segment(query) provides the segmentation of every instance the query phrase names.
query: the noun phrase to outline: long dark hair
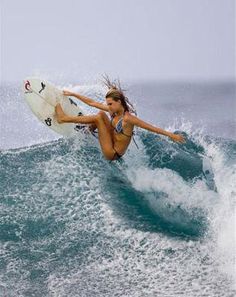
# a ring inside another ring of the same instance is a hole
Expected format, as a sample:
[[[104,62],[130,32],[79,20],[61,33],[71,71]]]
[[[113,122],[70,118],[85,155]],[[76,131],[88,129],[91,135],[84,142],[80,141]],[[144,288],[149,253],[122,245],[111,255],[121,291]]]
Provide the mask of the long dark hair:
[[[106,75],[102,75],[104,80],[103,82],[105,86],[109,89],[105,97],[106,98],[110,97],[111,98],[115,101],[116,101],[120,100],[124,110],[134,114],[137,115],[137,113],[133,105],[129,100],[124,94],[125,89],[124,91],[121,87],[121,85],[119,79],[112,81],[109,79],[108,75],[104,74]]]

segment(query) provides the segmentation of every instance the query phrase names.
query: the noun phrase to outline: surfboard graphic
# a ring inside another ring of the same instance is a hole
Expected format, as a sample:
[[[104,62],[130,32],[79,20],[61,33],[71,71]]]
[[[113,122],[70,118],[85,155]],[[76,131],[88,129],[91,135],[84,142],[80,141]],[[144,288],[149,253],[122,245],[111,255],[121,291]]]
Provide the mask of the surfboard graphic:
[[[78,104],[74,98],[63,96],[62,90],[60,90],[52,84],[44,80],[37,78],[28,78],[24,80],[23,85],[24,98],[31,110],[38,119],[43,124],[57,133],[64,136],[72,136],[78,134],[78,132],[84,132],[89,133],[88,126],[83,124],[66,123],[60,124],[56,121],[55,114],[55,107],[57,103],[60,103],[65,113],[72,116],[79,116],[84,115],[83,111],[78,105]]]

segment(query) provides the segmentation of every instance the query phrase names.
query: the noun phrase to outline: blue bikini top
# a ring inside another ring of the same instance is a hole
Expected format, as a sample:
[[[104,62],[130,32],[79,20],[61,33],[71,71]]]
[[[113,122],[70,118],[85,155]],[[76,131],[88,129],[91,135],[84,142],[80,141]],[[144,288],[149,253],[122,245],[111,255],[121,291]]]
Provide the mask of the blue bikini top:
[[[115,133],[120,133],[128,137],[132,137],[133,135],[133,140],[137,148],[138,148],[138,146],[134,138],[134,134],[135,134],[133,131],[131,135],[128,135],[124,133],[122,123],[123,123],[123,119],[124,113],[123,115],[119,120],[116,125],[115,128],[112,124],[113,120],[115,116],[114,114],[112,115],[111,116],[111,122],[110,120],[111,125],[114,129],[117,132]]]
[[[128,135],[124,133],[122,124],[123,122],[123,116],[120,118],[115,127],[113,127],[112,123],[115,116],[114,113],[111,117],[111,124],[114,129],[116,132],[116,133],[120,133],[128,137],[132,137],[133,133],[133,131],[131,135]]]

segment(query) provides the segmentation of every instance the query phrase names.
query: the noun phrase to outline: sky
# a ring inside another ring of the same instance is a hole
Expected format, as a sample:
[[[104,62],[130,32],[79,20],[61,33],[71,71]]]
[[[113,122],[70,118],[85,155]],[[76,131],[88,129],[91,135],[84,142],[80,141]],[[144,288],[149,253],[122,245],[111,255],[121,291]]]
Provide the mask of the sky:
[[[30,76],[38,76],[51,79],[88,81],[95,79],[106,73],[112,77],[130,81],[167,80],[235,80],[235,61],[236,57],[235,44],[235,0],[93,0],[19,0],[0,0],[1,15],[0,32],[1,41],[0,54],[0,82],[16,82]]]

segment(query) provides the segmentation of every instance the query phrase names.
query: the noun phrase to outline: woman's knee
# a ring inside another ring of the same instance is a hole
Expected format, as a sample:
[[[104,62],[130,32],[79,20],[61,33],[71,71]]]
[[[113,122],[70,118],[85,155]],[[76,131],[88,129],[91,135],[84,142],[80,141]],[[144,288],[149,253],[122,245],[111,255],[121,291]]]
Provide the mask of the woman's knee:
[[[99,111],[98,114],[99,116],[107,120],[109,120],[109,118],[108,114],[104,111]]]
[[[103,111],[99,111],[96,115],[96,116],[97,119],[101,119],[105,116],[102,114],[106,112]]]
[[[97,114],[97,115],[101,115],[101,117],[104,113],[105,115],[105,111],[100,110]]]
[[[96,120],[98,121],[102,121],[106,123],[109,119],[108,118],[107,114],[103,111],[99,111],[96,116]]]

